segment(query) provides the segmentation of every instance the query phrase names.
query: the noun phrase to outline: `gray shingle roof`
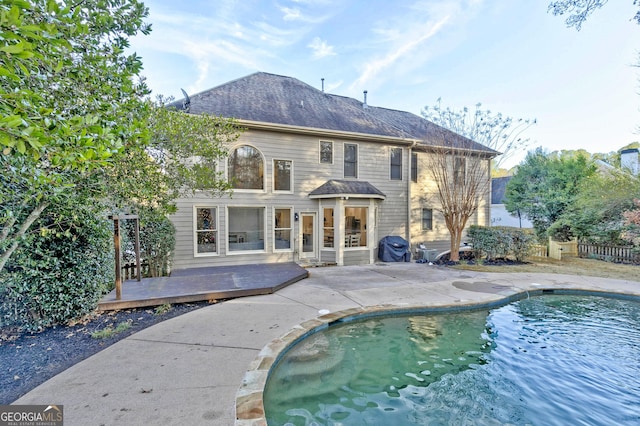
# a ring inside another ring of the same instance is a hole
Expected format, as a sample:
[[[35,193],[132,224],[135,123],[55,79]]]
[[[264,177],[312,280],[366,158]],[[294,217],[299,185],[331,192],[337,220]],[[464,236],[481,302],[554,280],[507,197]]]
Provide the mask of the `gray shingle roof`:
[[[495,151],[434,124],[412,113],[371,106],[364,107],[363,103],[355,99],[326,93],[294,78],[261,72],[258,72],[221,85],[200,93],[190,96],[190,112],[197,114],[204,113],[243,120],[352,133],[382,137],[388,137],[419,141],[424,149],[440,140],[436,135],[444,135],[446,140],[456,148],[471,149],[479,151],[491,156],[499,154]],[[183,108],[183,99],[171,104],[179,109]]]
[[[387,196],[374,186],[368,182],[364,181],[336,180],[330,180],[309,193],[309,198],[334,198],[340,196],[365,197],[368,198],[379,198],[383,199]]]

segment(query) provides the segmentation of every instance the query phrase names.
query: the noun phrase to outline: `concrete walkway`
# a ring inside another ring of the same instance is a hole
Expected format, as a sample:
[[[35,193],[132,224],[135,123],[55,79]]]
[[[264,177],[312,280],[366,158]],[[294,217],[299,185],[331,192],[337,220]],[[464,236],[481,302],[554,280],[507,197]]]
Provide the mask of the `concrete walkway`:
[[[310,277],[283,289],[274,294],[241,298],[214,305],[171,319],[132,335],[56,376],[18,400],[15,404],[64,404],[65,426],[112,425],[233,425],[235,421],[235,398],[246,371],[264,346],[300,323],[318,317],[320,310],[338,311],[358,307],[386,304],[402,306],[424,305],[431,306],[453,306],[494,301],[516,293],[544,289],[579,289],[640,295],[640,283],[621,280],[549,274],[514,274],[470,272],[412,263],[398,263],[345,267],[310,268]]]

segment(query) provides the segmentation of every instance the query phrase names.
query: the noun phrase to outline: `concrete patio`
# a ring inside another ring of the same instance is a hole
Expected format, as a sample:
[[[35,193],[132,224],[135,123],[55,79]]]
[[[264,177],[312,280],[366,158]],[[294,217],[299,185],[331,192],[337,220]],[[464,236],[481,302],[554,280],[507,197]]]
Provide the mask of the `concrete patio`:
[[[396,263],[342,267],[312,268],[308,278],[286,287],[273,294],[239,298],[210,306],[158,324],[125,339],[54,377],[15,402],[19,404],[64,404],[65,425],[181,425],[190,424],[233,425],[236,420],[236,394],[244,397],[253,393],[244,377],[248,369],[254,368],[262,349],[272,341],[284,335],[295,326],[318,317],[320,310],[337,311],[377,305],[414,306],[455,306],[496,301],[515,294],[544,289],[568,289],[630,294],[640,296],[640,282],[577,276],[545,274],[478,273],[412,263]],[[249,403],[248,410],[240,409],[238,425],[263,424]]]

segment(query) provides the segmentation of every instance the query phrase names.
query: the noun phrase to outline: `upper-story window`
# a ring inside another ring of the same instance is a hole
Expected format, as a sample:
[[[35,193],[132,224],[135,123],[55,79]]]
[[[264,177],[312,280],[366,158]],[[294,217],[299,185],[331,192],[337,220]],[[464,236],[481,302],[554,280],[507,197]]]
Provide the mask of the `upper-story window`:
[[[402,148],[390,148],[390,180],[402,180]]]
[[[358,164],[358,146],[355,144],[344,144],[344,177],[352,177],[357,178]]]
[[[292,191],[292,161],[288,160],[277,160],[273,159],[273,181],[274,191]]]
[[[319,144],[320,149],[319,152],[319,159],[320,163],[333,164],[333,142],[329,141],[320,141]]]
[[[251,189],[264,190],[264,162],[262,154],[256,148],[246,145],[238,147],[231,152],[228,161],[228,169],[229,179],[234,189]]]
[[[411,156],[411,179],[414,183],[418,181],[418,154],[416,153],[412,153]]]
[[[457,156],[454,159],[454,185],[464,185],[466,180],[466,158]]]

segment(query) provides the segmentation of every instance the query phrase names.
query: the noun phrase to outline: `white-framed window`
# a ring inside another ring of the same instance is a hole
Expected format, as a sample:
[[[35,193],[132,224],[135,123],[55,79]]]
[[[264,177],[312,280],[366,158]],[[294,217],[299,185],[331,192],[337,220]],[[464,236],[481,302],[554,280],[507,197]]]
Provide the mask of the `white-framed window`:
[[[335,239],[334,216],[334,208],[323,208],[323,233],[324,237],[323,248],[335,248]]]
[[[418,180],[418,154],[414,152],[412,152],[411,157],[411,178],[412,182],[417,182]]]
[[[390,148],[390,180],[402,180],[402,148]]]
[[[218,209],[215,207],[196,207],[194,209],[194,255],[197,256],[218,255],[218,241],[219,243],[218,234],[218,215],[217,217]]]
[[[248,145],[241,145],[231,151],[228,160],[228,178],[233,188],[240,190],[264,190],[264,158],[261,152],[255,147]]]
[[[422,230],[425,231],[432,230],[433,228],[433,209],[427,208],[422,208],[421,218]]]
[[[259,251],[263,252],[265,249],[265,207],[227,207],[227,214],[228,230],[227,234],[228,252],[231,253],[253,251]]]
[[[292,224],[292,213],[293,209],[289,207],[285,208],[274,208],[274,251],[291,251],[293,247],[292,242],[292,233],[293,229]]]
[[[466,158],[458,156],[454,157],[454,185],[464,185],[466,177]]]
[[[344,143],[344,177],[349,177],[358,178],[358,145],[356,144]]]
[[[329,141],[321,140],[319,143],[319,162],[322,164],[333,164],[333,142]]]
[[[345,207],[345,247],[349,248],[360,247],[367,247],[367,231],[368,207]]]
[[[292,182],[293,180],[293,166],[291,160],[283,160],[273,159],[273,191],[292,192],[293,190]]]

